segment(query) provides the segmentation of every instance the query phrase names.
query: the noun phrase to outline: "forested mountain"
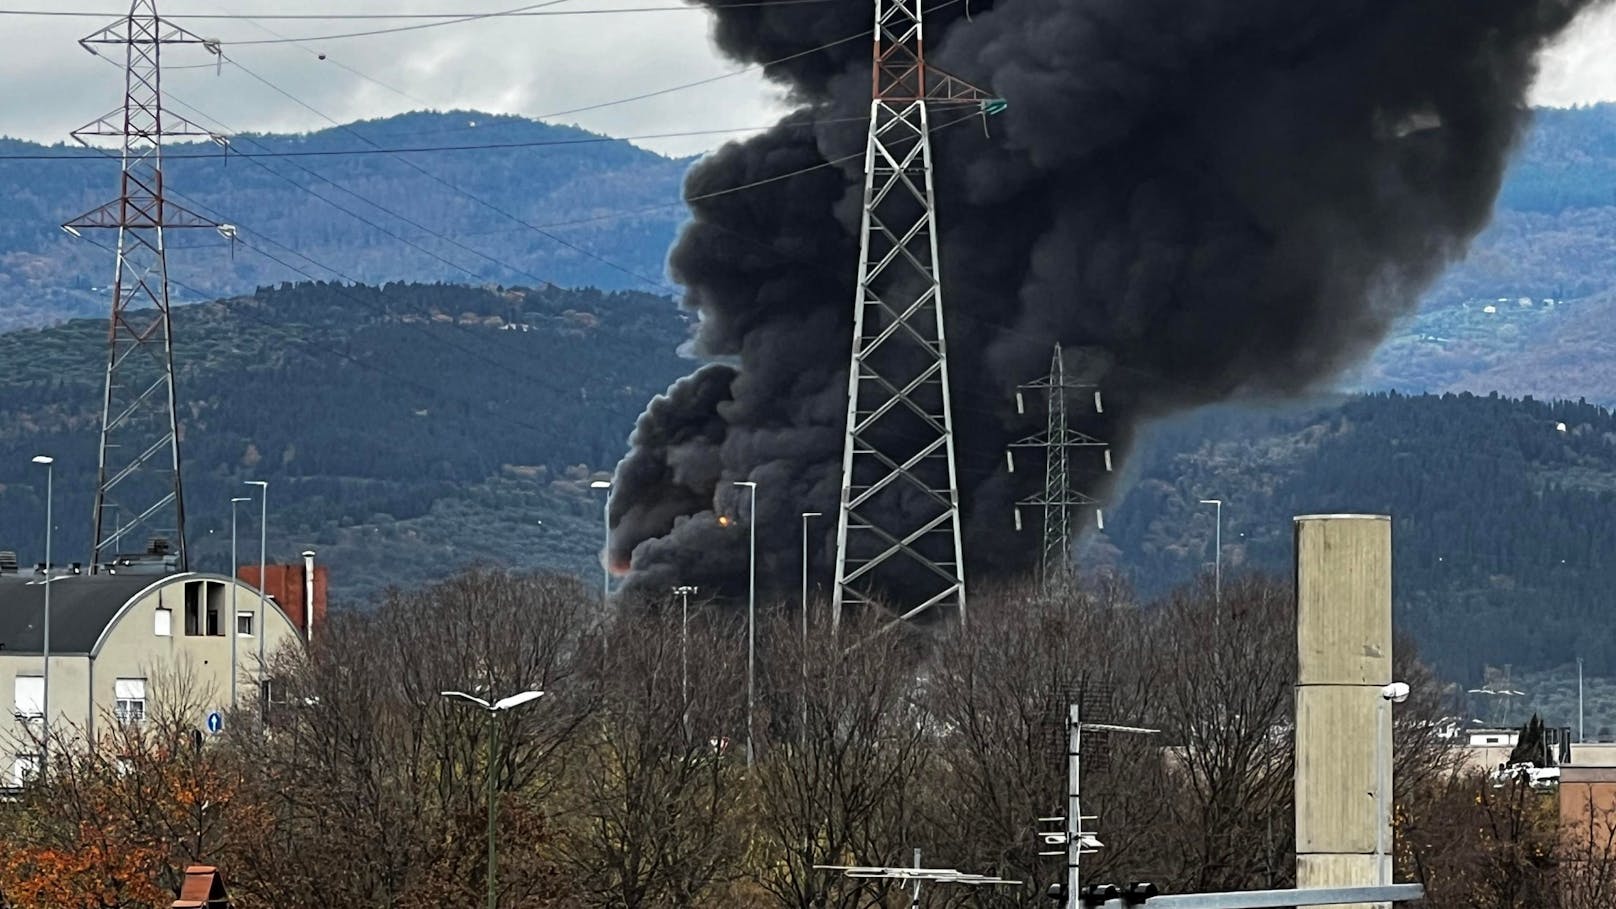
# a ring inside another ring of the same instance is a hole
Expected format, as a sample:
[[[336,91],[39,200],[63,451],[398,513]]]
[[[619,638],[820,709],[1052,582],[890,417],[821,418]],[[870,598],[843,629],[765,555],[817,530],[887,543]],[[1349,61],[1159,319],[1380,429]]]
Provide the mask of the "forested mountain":
[[[1301,513],[1382,512],[1393,516],[1394,592],[1397,625],[1417,639],[1445,676],[1479,682],[1485,665],[1543,669],[1585,657],[1591,674],[1616,674],[1616,624],[1610,620],[1611,592],[1616,589],[1616,414],[1586,403],[1549,403],[1465,394],[1406,396],[1394,392],[1275,412],[1217,408],[1158,425],[1141,441],[1122,486],[1123,494],[1106,513],[1107,533],[1088,542],[1086,560],[1117,565],[1144,591],[1158,590],[1212,566],[1215,509],[1197,503],[1202,498],[1223,499],[1224,571],[1253,566],[1289,574],[1292,549],[1292,517]]]
[[[1616,304],[1616,105],[1604,104],[1584,108],[1539,110],[1521,150],[1509,170],[1492,223],[1461,264],[1450,270],[1426,298],[1418,315],[1391,338],[1351,384],[1364,389],[1396,388],[1419,391],[1466,390],[1544,397],[1585,397],[1601,403],[1616,403],[1616,332],[1612,309]]]
[[[223,571],[229,562],[229,498],[243,494],[243,479],[269,480],[271,558],[292,559],[309,544],[333,570],[333,596],[350,603],[391,583],[408,584],[443,575],[472,560],[588,570],[599,549],[602,499],[587,484],[615,466],[640,409],[688,366],[674,352],[686,333],[684,319],[668,301],[630,292],[534,290],[395,284],[380,288],[304,284],[177,310],[175,318],[189,538],[197,567]],[[40,451],[56,455],[56,553],[62,562],[88,558],[106,321],[78,320],[51,328],[0,334],[0,547],[20,550],[26,564],[42,558],[43,476],[27,461]],[[243,515],[243,552],[257,558],[255,506]]]
[[[234,246],[210,230],[176,231],[170,239],[176,301],[191,302],[243,293],[285,280],[436,281],[601,287],[668,293],[662,264],[684,213],[679,185],[689,161],[668,159],[608,137],[511,116],[452,112],[408,114],[300,135],[238,134],[226,155],[210,143],[172,147],[165,172],[178,202],[240,229]],[[1451,270],[1427,297],[1418,316],[1397,330],[1370,365],[1348,380],[1348,388],[1424,391],[1467,390],[1616,402],[1616,369],[1606,367],[1616,349],[1616,233],[1616,104],[1571,110],[1541,110],[1507,178],[1495,220],[1465,261]],[[109,199],[116,185],[115,162],[85,149],[0,139],[0,330],[105,312],[111,263],[103,235],[76,239],[57,229],[60,223]]]
[[[271,557],[292,558],[309,544],[332,569],[338,601],[356,605],[389,583],[411,584],[477,560],[520,566],[557,565],[596,578],[602,499],[587,486],[616,463],[643,404],[689,367],[675,352],[690,328],[670,301],[633,293],[395,284],[380,288],[304,284],[179,310],[176,316],[190,536],[199,565],[227,565],[230,499],[248,478],[270,480]],[[1085,542],[1084,565],[1117,567],[1147,594],[1188,579],[1212,563],[1213,513],[1199,498],[1224,499],[1225,569],[1256,566],[1288,574],[1294,514],[1341,511],[1386,512],[1394,517],[1397,619],[1448,677],[1477,681],[1486,664],[1538,671],[1584,656],[1591,674],[1616,676],[1616,626],[1606,617],[1616,569],[1616,416],[1599,406],[1480,396],[1379,394],[1278,409],[1216,408],[1157,425],[1135,446],[1106,515],[1106,533]],[[82,320],[0,336],[0,547],[21,549],[24,563],[39,559],[43,489],[27,458],[42,451],[57,455],[57,550],[65,560],[86,558],[105,322]],[[244,551],[256,555],[256,516],[244,514]]]
[[[172,145],[165,159],[165,181],[177,204],[238,228],[240,241],[233,245],[210,229],[170,231],[170,263],[176,301],[191,302],[243,293],[286,280],[441,281],[651,290],[664,293],[662,260],[684,212],[679,189],[688,161],[665,158],[620,140],[523,118],[470,112],[408,114],[298,135],[239,134],[231,137],[228,154],[210,142]],[[105,312],[111,275],[110,232],[86,231],[84,240],[70,237],[58,225],[115,197],[118,163],[98,151],[0,139],[0,324],[0,330]],[[402,155],[380,151],[418,149]]]

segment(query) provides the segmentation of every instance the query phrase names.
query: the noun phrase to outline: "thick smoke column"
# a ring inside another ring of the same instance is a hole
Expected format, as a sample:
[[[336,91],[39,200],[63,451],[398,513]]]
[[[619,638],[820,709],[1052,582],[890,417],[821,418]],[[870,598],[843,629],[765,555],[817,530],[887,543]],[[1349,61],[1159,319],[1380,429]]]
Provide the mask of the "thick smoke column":
[[[1080,427],[1123,448],[1142,420],[1241,394],[1293,394],[1334,375],[1368,350],[1487,222],[1506,162],[1528,116],[1524,100],[1540,49],[1595,0],[1312,0],[970,0],[937,0],[926,10],[929,62],[1007,98],[1010,108],[988,124],[941,109],[933,115],[945,295],[969,570],[976,580],[1030,564],[1039,541],[1012,532],[1010,504],[1037,472],[1005,473],[1003,447],[1032,428],[1011,407],[1014,386],[1045,371],[1053,343],[1067,345],[1069,369],[1105,387],[1108,423]],[[742,478],[759,482],[758,531],[762,576],[786,588],[795,585],[800,512],[824,511],[812,535],[821,580],[833,556],[870,69],[868,0],[735,7],[710,0],[719,47],[742,62],[801,56],[768,69],[801,106],[767,134],[726,146],[693,168],[686,184],[694,216],[671,253],[671,266],[701,320],[696,350],[713,361],[654,400],[637,426],[611,502],[613,562],[632,565],[632,586],[658,593],[677,583],[743,591],[746,562],[745,520],[723,528],[717,516],[743,514]],[[804,173],[737,192],[709,194],[804,169]]]

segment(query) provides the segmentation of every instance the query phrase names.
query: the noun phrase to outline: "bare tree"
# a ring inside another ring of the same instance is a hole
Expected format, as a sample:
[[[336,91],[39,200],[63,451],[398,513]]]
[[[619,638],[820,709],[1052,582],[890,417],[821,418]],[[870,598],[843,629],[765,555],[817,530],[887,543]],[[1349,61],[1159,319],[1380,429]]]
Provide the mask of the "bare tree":
[[[907,864],[912,846],[918,845],[938,733],[919,692],[921,646],[911,627],[890,628],[875,618],[852,617],[834,635],[829,623],[815,624],[804,646],[799,621],[784,618],[769,625],[764,672],[776,733],[763,753],[756,775],[759,848],[754,857],[754,873],[760,885],[783,906],[872,906],[891,888],[878,882],[859,886],[834,873],[814,869],[813,865]]]
[[[1063,878],[1064,858],[1041,856],[1037,818],[1064,816],[1067,809],[1067,723],[1070,704],[1082,704],[1090,722],[1126,723],[1146,714],[1150,689],[1140,668],[1142,619],[1123,587],[1110,583],[1090,590],[1073,583],[1051,590],[1012,588],[976,593],[970,628],[953,630],[938,646],[927,685],[927,701],[941,731],[940,787],[949,797],[937,800],[935,822],[947,845],[941,857],[962,867],[1026,882],[1021,889],[996,888],[971,894],[972,902],[984,905],[1043,906],[1045,886]],[[1159,744],[1147,740],[1090,734],[1088,768],[1084,775],[1085,812],[1105,809],[1101,824],[1108,850],[1091,865],[1099,874],[1137,853],[1161,809],[1159,800],[1134,797],[1153,788],[1160,776]]]
[[[744,753],[738,746],[738,730],[745,728],[744,645],[732,629],[696,628],[686,646],[678,620],[650,614],[615,632],[599,681],[599,708],[579,732],[561,836],[562,852],[576,884],[579,905],[631,909],[708,904],[714,891],[738,876],[746,846],[741,811],[746,799]]]
[[[271,683],[255,708],[268,718],[267,733],[259,737],[250,721],[231,724],[246,731],[231,741],[252,770],[248,779],[275,822],[242,861],[237,887],[276,905],[432,905],[478,901],[487,869],[482,833],[490,773],[497,795],[499,822],[505,833],[499,872],[501,902],[519,907],[547,897],[557,885],[554,864],[538,842],[548,835],[543,802],[559,776],[559,749],[589,710],[589,697],[571,684],[576,668],[578,616],[593,595],[571,578],[477,570],[413,593],[393,593],[374,615],[336,614],[309,655],[283,654],[270,669]],[[442,698],[441,691],[462,690],[495,697],[530,688],[548,691],[543,701],[498,717],[498,749],[491,767],[487,759],[488,716]]]

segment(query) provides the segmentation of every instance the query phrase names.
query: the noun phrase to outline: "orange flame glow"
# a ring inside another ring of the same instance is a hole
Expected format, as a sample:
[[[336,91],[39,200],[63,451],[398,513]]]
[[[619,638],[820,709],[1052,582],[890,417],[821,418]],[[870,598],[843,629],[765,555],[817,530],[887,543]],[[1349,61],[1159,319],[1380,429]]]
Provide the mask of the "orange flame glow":
[[[718,518],[718,524],[722,527],[729,527],[733,520],[727,515],[720,515]]]

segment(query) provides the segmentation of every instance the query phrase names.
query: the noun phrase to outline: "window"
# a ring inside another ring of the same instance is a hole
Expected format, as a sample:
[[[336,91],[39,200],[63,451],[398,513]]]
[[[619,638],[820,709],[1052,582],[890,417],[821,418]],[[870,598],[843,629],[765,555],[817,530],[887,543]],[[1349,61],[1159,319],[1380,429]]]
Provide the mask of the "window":
[[[21,787],[36,779],[39,775],[41,760],[38,754],[18,754],[13,760],[9,782],[11,786]]]
[[[15,680],[14,697],[14,714],[22,720],[34,720],[42,717],[44,709],[44,680],[42,676],[17,676]]]
[[[155,610],[154,629],[155,636],[172,636],[172,610],[165,607],[161,607]]]
[[[188,582],[183,585],[184,613],[184,633],[188,636],[194,636],[204,633],[201,596],[203,584],[199,582]]]
[[[115,679],[115,717],[120,724],[138,724],[144,720],[146,711],[145,679]]]
[[[251,612],[236,612],[236,631],[239,636],[252,636],[254,632],[254,614]]]
[[[203,594],[205,598],[206,633],[210,636],[224,636],[229,632],[223,618],[227,605],[224,596],[226,585],[217,583],[205,582],[203,586]]]

